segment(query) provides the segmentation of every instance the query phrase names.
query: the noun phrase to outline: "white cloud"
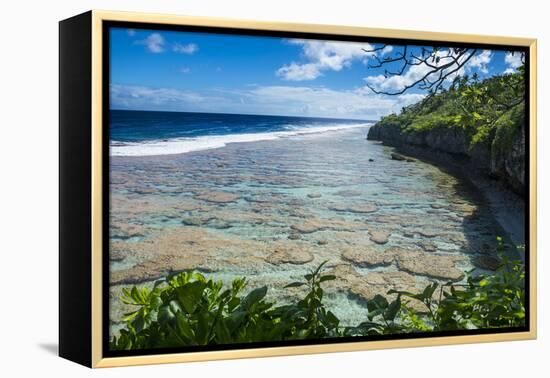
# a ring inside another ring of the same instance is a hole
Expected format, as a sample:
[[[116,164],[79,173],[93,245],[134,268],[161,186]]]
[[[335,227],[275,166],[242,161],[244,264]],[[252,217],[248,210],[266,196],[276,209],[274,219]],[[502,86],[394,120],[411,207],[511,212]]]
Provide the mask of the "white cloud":
[[[182,73],[186,74],[191,72],[191,69],[188,67],[184,67],[180,68],[179,72]]]
[[[504,58],[505,62],[508,66],[504,72],[504,74],[510,74],[516,72],[517,68],[518,68],[523,65],[523,54],[519,52],[510,52],[506,53]]]
[[[487,74],[489,71],[487,65],[491,62],[492,58],[492,51],[490,50],[483,50],[481,53],[473,57],[469,60],[467,64],[468,68],[474,68],[478,69],[481,73]]]
[[[184,45],[177,43],[176,42],[173,46],[173,51],[179,53],[191,55],[198,51],[198,47],[195,43],[191,43]]]
[[[312,80],[322,75],[322,72],[328,70],[339,71],[346,67],[351,66],[353,60],[358,59],[366,60],[366,53],[361,49],[372,49],[371,45],[367,43],[342,42],[307,40],[300,40],[294,39],[287,42],[301,46],[303,54],[308,63],[299,63],[293,62],[282,67],[277,70],[276,74],[285,80],[294,81]]]
[[[277,70],[277,75],[281,77],[286,80],[293,81],[313,80],[322,74],[317,64],[313,63],[303,64],[298,64],[293,62],[292,64],[286,65],[282,67]]]
[[[393,51],[393,46],[389,45],[385,46],[380,52],[380,56],[381,54],[382,56],[390,53]]]
[[[130,36],[132,37],[136,35],[136,30],[134,29],[127,29],[126,31],[129,37]]]
[[[404,74],[400,75],[390,75],[386,76],[382,75],[369,76],[364,79],[369,85],[379,91],[394,92],[398,92],[424,78],[432,82],[436,81],[439,77],[439,73],[429,73],[433,70],[433,66],[440,67],[451,63],[456,56],[452,51],[449,57],[449,50],[439,50],[434,56],[440,60],[429,61],[429,65],[424,63],[410,66]],[[487,64],[490,62],[492,56],[490,50],[485,50],[473,57],[463,66],[459,67],[469,55],[469,52],[460,57],[457,62],[443,69],[443,75],[448,75],[447,81],[452,81],[456,76],[463,75],[466,69],[470,70],[477,69],[481,72],[488,72]]]
[[[169,88],[155,88],[139,86],[112,84],[110,87],[110,99],[112,108],[133,109],[140,109],[145,110],[149,109],[164,110],[177,110],[175,109],[185,110],[187,105],[201,103],[207,99],[203,96],[194,92]]]
[[[130,109],[172,111],[220,112],[248,114],[268,114],[292,116],[331,117],[337,118],[375,119],[393,112],[398,112],[403,107],[422,99],[424,95],[411,93],[398,96],[385,96],[373,94],[363,88],[347,90],[336,90],[323,87],[293,86],[249,86],[239,90],[219,88],[206,91],[196,92],[171,88],[154,88],[142,86],[122,85],[112,84],[110,88],[111,107],[117,109]]]
[[[425,96],[420,94],[410,94],[392,97],[388,96],[373,95],[362,89],[344,90],[336,90],[323,87],[265,86],[259,86],[246,91],[239,92],[241,96],[247,98],[247,103],[255,105],[259,108],[266,109],[266,113],[275,114],[305,116],[312,116],[369,119],[376,119],[389,113],[399,111],[402,107],[418,101]]]
[[[151,52],[152,53],[160,53],[164,51],[164,47],[165,43],[164,37],[159,33],[153,33],[148,36],[144,40],[136,41],[136,44],[141,44],[146,46],[147,50]]]

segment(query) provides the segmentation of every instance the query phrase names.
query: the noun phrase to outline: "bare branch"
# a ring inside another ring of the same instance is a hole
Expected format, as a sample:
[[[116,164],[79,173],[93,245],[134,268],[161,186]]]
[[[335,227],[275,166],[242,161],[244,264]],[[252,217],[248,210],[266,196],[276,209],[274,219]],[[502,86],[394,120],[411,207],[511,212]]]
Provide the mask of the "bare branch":
[[[423,65],[430,69],[424,75],[413,82],[406,85],[401,89],[393,92],[379,89],[372,85],[368,84],[366,86],[376,94],[395,95],[400,95],[415,87],[428,91],[433,94],[443,89],[445,81],[461,70],[469,60],[473,58],[478,51],[477,49],[457,48],[451,48],[444,50],[438,47],[434,47],[430,49],[423,47],[419,55],[412,52],[408,53],[408,46],[403,46],[402,51],[398,52],[393,55],[380,59],[375,53],[371,58],[377,63],[373,64],[369,64],[369,68],[381,68],[397,62],[402,62],[401,66],[396,70],[385,69],[384,74],[385,78],[403,75],[409,67]],[[374,53],[384,49],[385,45],[371,50],[363,50]]]

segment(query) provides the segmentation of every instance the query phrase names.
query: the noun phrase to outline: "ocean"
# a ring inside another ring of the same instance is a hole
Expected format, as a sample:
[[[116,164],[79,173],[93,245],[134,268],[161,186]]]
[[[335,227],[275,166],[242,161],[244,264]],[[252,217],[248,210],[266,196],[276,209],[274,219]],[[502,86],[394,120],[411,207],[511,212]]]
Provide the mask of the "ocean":
[[[357,120],[301,117],[229,114],[173,112],[143,111],[111,110],[110,115],[110,124],[111,156],[145,156],[177,154],[223,147],[229,143],[279,139],[306,134],[314,134],[365,126],[374,122]]]

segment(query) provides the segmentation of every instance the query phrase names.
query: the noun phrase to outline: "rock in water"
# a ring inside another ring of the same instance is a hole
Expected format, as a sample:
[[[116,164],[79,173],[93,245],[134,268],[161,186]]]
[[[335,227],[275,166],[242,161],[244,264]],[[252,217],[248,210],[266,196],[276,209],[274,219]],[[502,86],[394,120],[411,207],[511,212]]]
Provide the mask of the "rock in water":
[[[363,249],[359,250],[354,248],[346,250],[341,254],[343,259],[361,267],[375,267],[389,265],[394,261],[395,255],[391,250],[382,251],[378,251],[373,249]]]
[[[496,257],[485,255],[477,255],[472,261],[473,264],[477,267],[482,269],[494,271],[497,270],[501,263],[500,259]]]
[[[341,212],[362,213],[370,213],[378,211],[378,207],[376,205],[370,204],[345,205],[343,204],[335,204],[330,206],[329,205],[329,209],[335,211]]]
[[[402,161],[406,161],[407,158],[404,156],[400,154],[396,153],[391,153],[391,159],[393,160]]]
[[[237,195],[230,193],[218,191],[204,191],[195,195],[194,198],[196,199],[214,203],[221,203],[219,204],[234,202],[241,198]]]
[[[429,241],[421,241],[417,244],[425,251],[428,252],[436,252],[437,250],[437,246],[433,243]]]
[[[389,236],[392,234],[388,231],[384,230],[372,230],[370,231],[369,232],[370,236],[370,240],[378,244],[385,244],[388,242]]]
[[[283,264],[285,263],[299,265],[307,263],[313,261],[313,255],[308,251],[303,249],[297,248],[292,249],[284,247],[276,248],[274,252],[267,256],[266,261],[272,264],[277,265]]]
[[[398,153],[393,152],[391,155],[392,160],[402,161],[411,162],[415,162],[416,160],[410,157],[405,156]]]

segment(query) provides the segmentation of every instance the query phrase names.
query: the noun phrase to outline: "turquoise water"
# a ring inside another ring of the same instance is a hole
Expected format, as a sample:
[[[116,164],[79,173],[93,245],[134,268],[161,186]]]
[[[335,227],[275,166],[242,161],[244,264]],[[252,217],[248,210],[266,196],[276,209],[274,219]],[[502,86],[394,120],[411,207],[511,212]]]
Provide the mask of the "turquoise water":
[[[297,279],[326,259],[328,271],[340,265],[351,266],[359,278],[340,277],[327,290],[327,303],[347,326],[364,321],[367,311],[363,301],[371,294],[363,286],[371,285],[368,280],[383,280],[375,289],[382,292],[401,285],[413,285],[419,288],[431,281],[447,282],[452,271],[434,269],[439,264],[451,264],[448,268],[463,271],[474,268],[472,260],[481,253],[491,253],[495,235],[504,235],[482,198],[465,182],[433,166],[417,160],[410,162],[391,160],[391,149],[366,139],[368,127],[353,128],[239,143],[229,143],[222,147],[185,153],[155,156],[112,156],[111,161],[111,275],[112,288],[111,317],[116,324],[123,309],[115,298],[121,286],[150,281],[168,271],[194,268],[227,282],[238,276],[247,276],[251,286],[268,285],[270,298],[283,302],[302,294],[298,291],[284,290],[284,285]],[[381,253],[393,247],[418,253],[418,266],[412,267],[397,260],[384,265],[362,264],[345,256],[360,256],[367,251]],[[381,245],[371,240],[373,230],[386,233],[387,241]],[[408,283],[398,282],[392,273],[401,272]],[[295,257],[295,251],[304,252],[307,258]],[[458,258],[452,261],[441,259],[449,256]]]

